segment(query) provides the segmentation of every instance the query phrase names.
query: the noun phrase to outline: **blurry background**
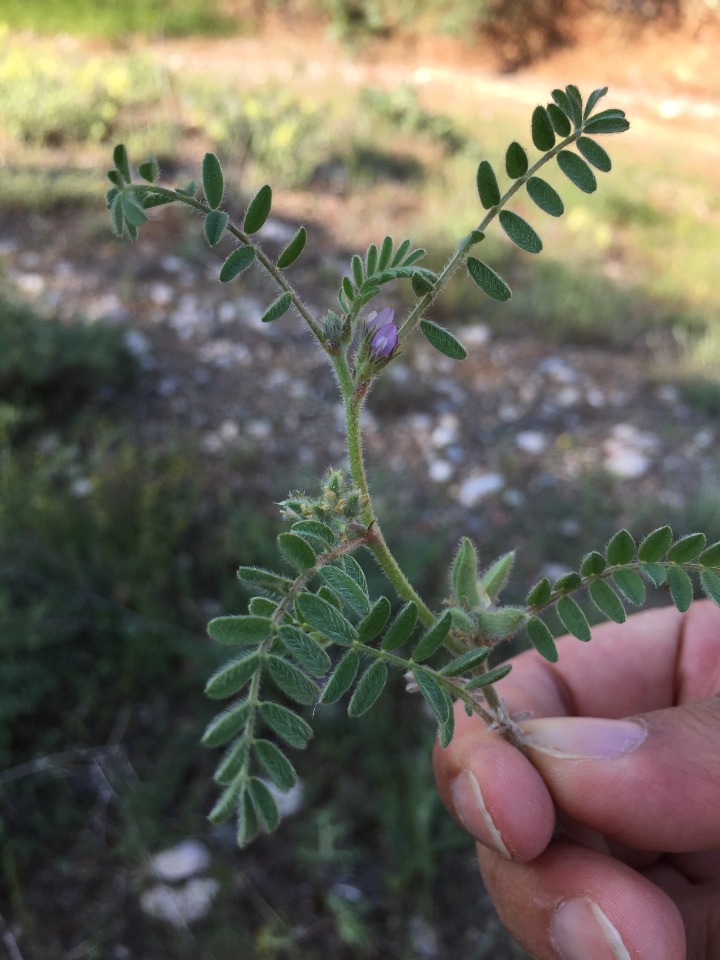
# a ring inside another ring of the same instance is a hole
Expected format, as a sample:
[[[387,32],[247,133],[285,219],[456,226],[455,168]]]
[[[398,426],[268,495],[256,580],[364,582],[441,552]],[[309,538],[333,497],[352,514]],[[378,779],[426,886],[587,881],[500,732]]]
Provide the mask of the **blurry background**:
[[[197,743],[214,709],[201,694],[205,679],[224,656],[204,636],[208,617],[245,608],[233,571],[239,563],[275,563],[276,501],[292,487],[312,489],[326,466],[343,461],[333,378],[294,317],[263,326],[258,320],[275,293],[253,274],[228,288],[216,283],[224,248],[207,249],[197,220],[174,208],[155,211],[135,246],[112,239],[103,200],[112,146],[123,139],[135,164],[153,152],[171,185],[196,177],[203,152],[218,151],[231,184],[226,207],[237,215],[262,182],[273,183],[276,206],[261,240],[275,251],[304,223],[311,239],[291,276],[313,307],[329,308],[349,257],[388,232],[426,246],[431,267],[480,219],[473,175],[481,157],[499,165],[511,138],[529,144],[530,111],[557,85],[612,86],[608,104],[627,110],[632,132],[602,139],[617,168],[591,198],[560,182],[568,213],[557,223],[518,200],[547,245],[533,262],[492,231],[482,255],[514,285],[513,301],[498,306],[459,276],[433,317],[457,331],[472,355],[457,367],[417,342],[378,385],[369,404],[367,454],[386,531],[415,581],[438,603],[445,592],[445,567],[460,534],[474,536],[487,563],[502,550],[519,547],[511,600],[544,573],[556,575],[625,524],[638,535],[669,519],[680,533],[699,527],[720,539],[718,420],[720,409],[720,164],[720,33],[715,0],[496,0],[211,0],[1,0],[0,25],[0,952],[13,960],[176,960],[456,957],[460,960],[510,960],[524,956],[501,931],[479,883],[470,844],[439,807],[428,766],[434,726],[398,687],[359,725],[327,707],[317,715],[318,738],[297,761],[303,783],[278,834],[239,853],[231,830],[207,825],[215,761]]]

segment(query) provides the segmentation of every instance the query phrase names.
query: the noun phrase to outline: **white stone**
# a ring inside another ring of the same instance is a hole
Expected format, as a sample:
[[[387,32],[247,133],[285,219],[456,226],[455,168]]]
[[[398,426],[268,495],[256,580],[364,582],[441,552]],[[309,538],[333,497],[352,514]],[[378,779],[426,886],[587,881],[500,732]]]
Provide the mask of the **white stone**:
[[[515,438],[516,444],[521,451],[529,454],[538,455],[545,451],[548,445],[548,440],[545,434],[541,431],[536,431],[529,430],[519,432]]]
[[[451,477],[453,473],[453,465],[446,460],[440,459],[432,459],[428,465],[428,477],[433,481],[439,483],[447,482]]]
[[[609,436],[603,444],[603,466],[611,473],[621,479],[636,479],[646,474],[652,465],[652,455],[657,451],[659,443],[658,438],[653,434],[643,432],[633,425],[626,423],[619,423],[612,428]]]
[[[457,501],[464,507],[471,508],[488,496],[501,490],[505,484],[504,477],[498,473],[489,472],[487,473],[474,473],[469,476],[460,484],[456,497]]]
[[[211,860],[209,850],[201,843],[194,840],[186,840],[155,855],[152,859],[152,869],[154,874],[161,879],[168,882],[184,880],[204,871],[209,867]]]
[[[208,913],[220,888],[218,881],[211,878],[193,878],[179,888],[173,888],[160,884],[152,887],[143,894],[140,901],[142,908],[147,914],[164,921],[177,928],[182,928],[189,924],[201,919]]]
[[[607,453],[604,460],[604,466],[611,473],[620,479],[636,479],[647,473],[652,463],[651,459],[640,451],[628,449],[619,449]]]

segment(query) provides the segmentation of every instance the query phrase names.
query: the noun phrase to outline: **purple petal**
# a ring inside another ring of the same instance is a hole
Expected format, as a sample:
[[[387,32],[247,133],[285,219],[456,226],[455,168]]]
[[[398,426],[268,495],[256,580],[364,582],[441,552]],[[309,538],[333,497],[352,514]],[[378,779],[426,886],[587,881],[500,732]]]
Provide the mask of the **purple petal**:
[[[372,340],[371,347],[371,352],[378,360],[389,356],[397,346],[398,342],[398,330],[394,323],[391,321],[378,328]]]
[[[370,332],[374,330],[379,330],[381,327],[393,322],[394,316],[394,308],[385,307],[378,312],[373,310],[367,317],[365,322],[366,330]]]

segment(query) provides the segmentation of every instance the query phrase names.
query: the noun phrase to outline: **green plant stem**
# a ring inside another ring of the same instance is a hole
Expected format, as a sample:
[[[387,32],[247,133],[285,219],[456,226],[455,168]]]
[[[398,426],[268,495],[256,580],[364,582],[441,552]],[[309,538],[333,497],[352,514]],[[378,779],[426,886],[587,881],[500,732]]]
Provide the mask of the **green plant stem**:
[[[346,356],[341,352],[336,352],[331,357],[344,402],[346,426],[346,437],[352,477],[357,489],[368,500],[364,519],[368,526],[367,545],[400,597],[416,604],[421,622],[428,627],[436,620],[433,613],[409,582],[387,544],[378,520],[373,510],[362,449],[361,415],[368,384],[355,389]]]
[[[542,155],[526,172],[511,185],[502,197],[498,204],[489,209],[477,227],[461,240],[451,258],[438,276],[432,290],[419,299],[399,328],[399,337],[401,344],[417,324],[425,312],[437,298],[441,291],[464,260],[468,251],[473,244],[473,234],[484,232],[488,226],[515,193],[519,191],[536,172],[557,154],[582,136],[584,129],[584,124]]]

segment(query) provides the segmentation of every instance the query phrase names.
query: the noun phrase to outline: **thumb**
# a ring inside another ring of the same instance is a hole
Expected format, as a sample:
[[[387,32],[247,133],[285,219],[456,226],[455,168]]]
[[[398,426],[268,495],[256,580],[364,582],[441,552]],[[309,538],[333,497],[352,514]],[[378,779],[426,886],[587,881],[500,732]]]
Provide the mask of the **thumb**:
[[[525,721],[522,725],[529,758],[542,776],[557,806],[576,821],[637,849],[660,850],[667,852],[710,850],[720,845],[720,694],[706,700],[618,720],[591,717],[551,718]]]

